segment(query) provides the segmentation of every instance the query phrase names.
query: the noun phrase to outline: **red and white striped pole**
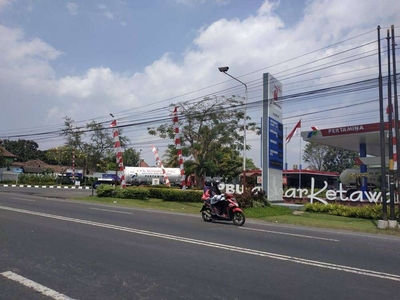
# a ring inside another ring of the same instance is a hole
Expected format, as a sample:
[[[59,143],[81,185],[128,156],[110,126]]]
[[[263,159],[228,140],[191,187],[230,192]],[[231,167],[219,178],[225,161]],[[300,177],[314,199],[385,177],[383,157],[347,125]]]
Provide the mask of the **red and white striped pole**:
[[[110,127],[114,128],[113,129],[113,137],[114,147],[116,155],[116,161],[118,168],[118,169],[121,173],[121,188],[126,188],[126,185],[124,173],[124,169],[122,153],[119,137],[119,132],[117,126],[117,122],[115,118],[111,123]],[[118,178],[115,179],[118,180]]]
[[[175,143],[177,151],[179,164],[180,168],[181,182],[182,189],[186,190],[186,181],[184,168],[182,152],[180,138],[179,126],[178,117],[178,110],[177,112],[178,107],[175,107],[173,112],[174,116],[173,118],[175,137]]]
[[[393,170],[397,170],[398,166],[397,165],[397,135],[395,126],[395,122],[393,119],[392,132],[392,136],[393,154]]]
[[[152,152],[154,153],[156,160],[156,164],[159,165],[162,170],[163,176],[164,176],[165,184],[168,186],[170,186],[170,182],[165,169],[161,160],[159,159],[158,152],[155,146],[153,144],[152,148]]]
[[[74,182],[75,185],[75,149],[73,149],[72,154],[72,175],[71,177]]]

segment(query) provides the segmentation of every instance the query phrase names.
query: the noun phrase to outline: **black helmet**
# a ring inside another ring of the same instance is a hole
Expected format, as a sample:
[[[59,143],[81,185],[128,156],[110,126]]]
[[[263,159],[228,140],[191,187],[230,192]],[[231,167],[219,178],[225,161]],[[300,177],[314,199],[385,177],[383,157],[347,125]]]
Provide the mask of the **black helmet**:
[[[205,182],[205,186],[211,186],[212,184],[211,180],[207,179]]]
[[[214,185],[212,186],[217,186],[221,183],[220,182],[219,180],[214,180],[212,184]]]

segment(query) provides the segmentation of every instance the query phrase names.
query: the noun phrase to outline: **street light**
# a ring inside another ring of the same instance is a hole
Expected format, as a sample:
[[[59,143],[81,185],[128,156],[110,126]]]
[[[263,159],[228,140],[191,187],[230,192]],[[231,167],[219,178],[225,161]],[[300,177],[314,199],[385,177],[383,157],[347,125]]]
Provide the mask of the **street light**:
[[[244,129],[243,154],[243,192],[247,191],[246,190],[246,173],[245,175],[246,167],[246,120],[247,116],[246,113],[247,105],[248,91],[247,86],[246,84],[235,77],[227,73],[230,67],[226,66],[224,67],[218,67],[219,71],[227,75],[233,79],[239,82],[245,86],[245,97],[244,116]]]

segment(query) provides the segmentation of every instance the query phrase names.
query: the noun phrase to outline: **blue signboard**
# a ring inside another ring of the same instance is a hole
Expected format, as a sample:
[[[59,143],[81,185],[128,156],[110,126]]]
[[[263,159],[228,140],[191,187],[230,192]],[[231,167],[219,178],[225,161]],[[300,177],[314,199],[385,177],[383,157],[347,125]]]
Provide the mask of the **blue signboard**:
[[[269,116],[269,131],[268,135],[269,141],[269,168],[275,168],[273,169],[283,170],[283,124],[272,118]]]

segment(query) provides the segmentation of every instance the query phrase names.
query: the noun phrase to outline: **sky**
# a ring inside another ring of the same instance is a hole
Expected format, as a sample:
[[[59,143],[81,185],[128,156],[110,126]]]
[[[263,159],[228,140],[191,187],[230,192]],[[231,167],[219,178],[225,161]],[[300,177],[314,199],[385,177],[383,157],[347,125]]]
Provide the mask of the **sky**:
[[[208,96],[245,96],[243,85],[218,71],[218,67],[229,66],[229,73],[248,85],[247,114],[260,125],[262,113],[262,73],[270,73],[283,83],[283,95],[296,95],[378,77],[377,26],[381,27],[382,43],[386,45],[386,30],[394,24],[398,39],[400,28],[400,0],[361,0],[357,1],[339,0],[138,0],[73,1],[53,0],[0,0],[0,139],[34,139],[42,151],[65,143],[57,133],[43,135],[51,131],[58,132],[68,115],[79,127],[93,120],[97,122],[111,122],[111,112],[121,125],[135,123],[139,125],[124,128],[124,134],[132,141],[129,146],[141,151],[143,158],[152,164],[155,159],[151,151],[152,144],[158,146],[160,157],[170,141],[158,139],[147,134],[146,127],[157,126],[171,115],[170,104],[186,101],[197,102]],[[321,94],[314,97],[290,97],[282,102],[284,127],[288,133],[301,118],[303,131],[315,126],[321,129],[357,124],[375,123],[379,121],[377,89],[361,89],[344,93]],[[289,168],[300,161],[302,142],[296,135],[286,147]],[[260,167],[260,137],[248,131],[247,140],[252,149],[246,154]],[[387,54],[382,54],[383,65],[387,60]]]

